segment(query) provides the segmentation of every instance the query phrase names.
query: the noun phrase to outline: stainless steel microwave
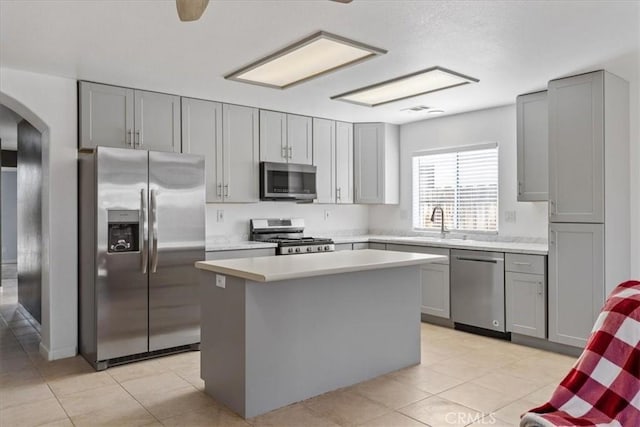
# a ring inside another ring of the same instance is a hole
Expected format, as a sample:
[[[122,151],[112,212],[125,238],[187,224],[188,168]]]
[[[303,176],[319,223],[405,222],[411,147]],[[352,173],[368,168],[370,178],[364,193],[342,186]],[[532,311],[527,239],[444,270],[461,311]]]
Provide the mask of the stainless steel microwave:
[[[316,184],[316,166],[299,164],[266,162],[260,162],[260,200],[298,200],[311,201],[317,197]]]

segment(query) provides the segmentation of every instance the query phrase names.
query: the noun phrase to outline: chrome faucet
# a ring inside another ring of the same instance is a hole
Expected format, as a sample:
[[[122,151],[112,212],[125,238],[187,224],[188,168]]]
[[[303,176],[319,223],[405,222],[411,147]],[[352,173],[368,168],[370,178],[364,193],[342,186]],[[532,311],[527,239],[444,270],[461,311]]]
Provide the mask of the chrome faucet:
[[[435,222],[435,217],[436,211],[440,210],[441,218],[441,233],[443,237],[447,232],[449,231],[445,229],[445,223],[444,212],[443,208],[439,205],[438,205],[433,208],[432,214],[430,220],[431,222]]]

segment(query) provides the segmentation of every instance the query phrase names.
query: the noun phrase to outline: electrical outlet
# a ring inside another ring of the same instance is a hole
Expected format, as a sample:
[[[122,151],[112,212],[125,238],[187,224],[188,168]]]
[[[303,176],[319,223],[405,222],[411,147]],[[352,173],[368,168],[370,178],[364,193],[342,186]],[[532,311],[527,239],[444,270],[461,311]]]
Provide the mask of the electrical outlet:
[[[331,211],[329,210],[325,210],[324,213],[324,219],[325,221],[329,219],[331,215]]]
[[[516,221],[516,211],[512,211],[505,211],[505,222],[510,223],[515,223]]]
[[[216,286],[221,288],[225,288],[226,286],[226,276],[217,274],[216,277]]]
[[[220,223],[224,222],[224,210],[220,209],[218,210],[217,211],[217,222]]]

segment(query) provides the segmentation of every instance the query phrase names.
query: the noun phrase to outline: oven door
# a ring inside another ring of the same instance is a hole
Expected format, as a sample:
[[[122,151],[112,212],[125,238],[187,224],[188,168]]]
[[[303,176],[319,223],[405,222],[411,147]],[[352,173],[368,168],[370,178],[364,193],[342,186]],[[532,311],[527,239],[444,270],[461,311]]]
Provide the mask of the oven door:
[[[317,197],[316,188],[316,166],[296,164],[265,162],[260,162],[260,196],[261,200],[304,200],[311,201]]]

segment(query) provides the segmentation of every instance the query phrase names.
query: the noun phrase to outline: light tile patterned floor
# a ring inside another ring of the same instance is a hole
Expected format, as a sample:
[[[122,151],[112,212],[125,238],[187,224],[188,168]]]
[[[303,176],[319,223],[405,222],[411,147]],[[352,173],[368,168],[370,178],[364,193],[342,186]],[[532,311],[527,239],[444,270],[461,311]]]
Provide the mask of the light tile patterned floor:
[[[422,363],[372,380],[297,403],[252,419],[244,420],[218,404],[203,392],[203,383],[199,377],[199,352],[193,352],[125,365],[97,373],[80,357],[48,362],[38,354],[39,335],[32,319],[17,303],[15,271],[5,266],[0,294],[0,426],[118,426],[141,425],[190,426],[281,426],[302,427],[348,426],[391,427],[414,426],[516,426],[522,412],[545,401],[574,362],[573,358],[422,323]]]

